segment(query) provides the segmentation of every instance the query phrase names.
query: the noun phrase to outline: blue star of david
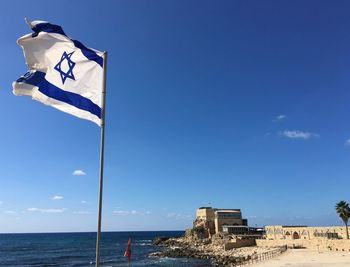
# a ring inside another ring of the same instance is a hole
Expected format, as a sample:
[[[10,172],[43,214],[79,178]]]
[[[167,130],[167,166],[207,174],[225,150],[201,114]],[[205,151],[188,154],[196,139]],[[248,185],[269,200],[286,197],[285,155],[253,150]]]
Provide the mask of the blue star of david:
[[[71,57],[74,52],[74,51],[68,54],[65,52],[63,53],[60,61],[55,65],[54,69],[59,72],[62,80],[63,85],[68,77],[69,78],[73,80],[75,80],[74,74],[73,73],[73,69],[76,64],[76,63],[71,60]],[[61,67],[61,66],[65,60],[69,68],[67,72],[64,72]]]

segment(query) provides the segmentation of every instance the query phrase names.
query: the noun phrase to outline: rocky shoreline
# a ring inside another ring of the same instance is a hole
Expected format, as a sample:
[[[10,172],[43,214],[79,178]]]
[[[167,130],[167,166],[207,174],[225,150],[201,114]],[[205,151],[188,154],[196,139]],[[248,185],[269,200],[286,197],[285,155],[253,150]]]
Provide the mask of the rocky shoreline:
[[[253,246],[249,247],[245,247],[228,250],[224,250],[223,244],[224,240],[221,236],[217,237],[202,239],[194,239],[191,237],[186,236],[179,238],[173,238],[159,237],[154,240],[154,244],[163,247],[162,251],[150,254],[150,257],[169,257],[174,258],[179,257],[194,258],[210,260],[213,266],[235,266],[248,261],[261,260],[260,255],[264,255],[279,248],[266,248]]]

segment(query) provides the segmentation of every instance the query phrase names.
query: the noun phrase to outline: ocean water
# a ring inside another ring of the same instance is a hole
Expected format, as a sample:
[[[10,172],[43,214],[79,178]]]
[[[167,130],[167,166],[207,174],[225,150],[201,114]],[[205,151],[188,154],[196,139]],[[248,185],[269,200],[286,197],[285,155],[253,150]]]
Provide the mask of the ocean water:
[[[19,266],[23,267],[28,266],[42,267],[57,266],[95,266],[95,251],[96,233],[37,233],[35,234],[0,234],[0,266]],[[106,232],[102,233],[100,266],[124,266],[128,267],[137,266],[165,266],[163,267],[173,266],[206,267],[211,265],[209,261],[195,259],[179,258],[150,258],[148,254],[161,250],[161,248],[153,245],[152,241],[157,236],[169,236],[176,237],[180,236],[184,233],[180,231],[163,232]],[[123,256],[129,238],[132,238],[132,259],[129,265],[127,258]]]

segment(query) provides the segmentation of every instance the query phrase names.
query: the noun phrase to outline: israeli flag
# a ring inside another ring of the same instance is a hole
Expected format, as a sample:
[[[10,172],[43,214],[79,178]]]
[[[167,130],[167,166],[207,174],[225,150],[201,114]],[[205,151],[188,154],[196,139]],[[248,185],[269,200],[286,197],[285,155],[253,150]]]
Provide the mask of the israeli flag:
[[[103,77],[104,59],[104,53],[84,46],[81,42],[69,38],[64,32],[60,26],[51,24],[44,21],[35,21],[31,22],[27,22],[33,32],[18,39],[17,42],[22,48],[24,52],[24,56],[29,69],[26,74],[13,83],[13,94],[18,95],[31,96],[33,99],[80,118],[89,120],[94,122],[101,126]]]

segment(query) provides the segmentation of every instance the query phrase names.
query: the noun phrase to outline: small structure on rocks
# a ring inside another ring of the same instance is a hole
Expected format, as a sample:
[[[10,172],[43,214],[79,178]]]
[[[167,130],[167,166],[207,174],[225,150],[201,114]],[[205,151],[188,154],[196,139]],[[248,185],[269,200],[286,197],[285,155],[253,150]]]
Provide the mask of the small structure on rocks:
[[[260,238],[264,232],[264,228],[259,228],[249,227],[247,219],[242,218],[242,213],[240,209],[227,209],[207,207],[199,207],[196,212],[196,218],[193,224],[193,231],[195,231],[199,237],[204,238],[209,238],[216,234],[240,235],[251,236],[255,236],[255,238]]]
[[[202,207],[197,210],[197,215],[192,227],[194,228],[186,230],[185,235],[179,238],[159,238],[155,240],[155,244],[164,247],[162,251],[153,253],[149,256],[158,257],[190,257],[210,260],[219,266],[226,266],[228,265],[235,266],[244,262],[255,262],[267,259],[279,254],[285,251],[285,247],[281,248],[270,248],[256,247],[256,239],[262,238],[263,231],[261,229],[248,227],[247,220],[242,218],[242,214],[240,209],[220,209],[208,207]]]
[[[216,234],[222,232],[224,227],[233,226],[237,226],[241,227],[245,232],[247,224],[247,219],[242,219],[242,214],[240,209],[223,209],[208,207],[199,207],[196,212],[196,218],[193,225],[194,228],[202,226],[208,233],[208,235]]]
[[[197,209],[195,222],[194,220],[193,224],[193,228],[199,227],[203,227],[208,233],[208,235],[216,234],[222,232],[224,227],[235,227],[241,231],[242,233],[246,231],[248,223],[247,219],[242,219],[242,213],[240,209],[221,209],[209,207],[201,207]]]
[[[199,240],[209,240],[217,245],[219,241],[221,247],[225,250],[256,245],[255,240],[261,238],[264,232],[263,229],[248,227],[248,220],[242,218],[242,214],[240,209],[226,209],[207,207],[199,207],[196,212],[196,218],[193,224],[193,228],[186,231],[185,238]]]

